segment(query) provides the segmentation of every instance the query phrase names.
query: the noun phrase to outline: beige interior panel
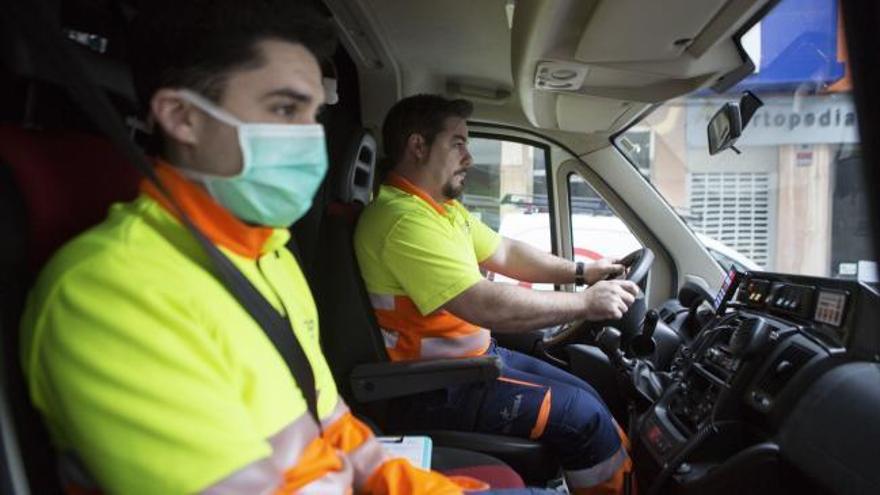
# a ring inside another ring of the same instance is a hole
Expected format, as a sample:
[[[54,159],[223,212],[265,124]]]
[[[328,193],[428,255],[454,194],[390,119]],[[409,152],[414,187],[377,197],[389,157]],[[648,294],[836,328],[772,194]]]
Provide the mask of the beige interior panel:
[[[358,67],[364,124],[377,131],[389,107],[402,97],[424,92],[471,99],[477,104],[474,119],[504,123],[523,122],[532,128],[576,134],[585,144],[579,148],[591,151],[605,146],[607,136],[622,129],[650,105],[711,85],[720,77],[741,66],[743,62],[730,36],[768,0],[520,0],[448,0],[441,2],[426,0],[326,0],[340,27],[342,40]],[[565,93],[533,89],[537,63],[550,60],[579,63],[577,57],[587,59],[588,72],[581,87]],[[681,36],[695,37],[691,45],[668,49]],[[513,4],[512,20],[508,15]]]
[[[507,0],[446,0],[438,2],[387,0],[360,0],[381,19],[388,19],[382,23],[384,35],[392,48],[392,54],[401,66],[415,70],[422,69],[440,74],[447,79],[459,78],[474,81],[485,81],[489,84],[512,89],[510,58],[510,34],[505,7]]]
[[[565,130],[589,133],[597,131],[605,131],[625,113],[630,107],[631,103],[614,99],[577,95],[559,94],[556,100],[556,112],[559,128]]]
[[[676,58],[681,55],[691,40],[697,36],[721,8],[726,0],[606,0],[601,3],[592,17],[577,47],[574,59],[586,62],[668,60]]]

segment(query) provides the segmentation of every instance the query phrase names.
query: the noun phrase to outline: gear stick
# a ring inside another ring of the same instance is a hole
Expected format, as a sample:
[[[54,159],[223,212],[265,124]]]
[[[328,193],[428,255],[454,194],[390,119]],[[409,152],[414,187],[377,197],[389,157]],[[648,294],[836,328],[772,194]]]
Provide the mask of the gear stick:
[[[621,345],[621,332],[613,327],[603,327],[596,338],[598,347],[605,353],[614,367],[618,369],[629,369],[632,364],[630,360],[626,358],[620,349]]]
[[[656,310],[650,309],[645,315],[642,333],[634,337],[630,344],[630,349],[635,357],[640,358],[651,356],[654,352],[656,345],[653,335],[659,319],[659,315]]]

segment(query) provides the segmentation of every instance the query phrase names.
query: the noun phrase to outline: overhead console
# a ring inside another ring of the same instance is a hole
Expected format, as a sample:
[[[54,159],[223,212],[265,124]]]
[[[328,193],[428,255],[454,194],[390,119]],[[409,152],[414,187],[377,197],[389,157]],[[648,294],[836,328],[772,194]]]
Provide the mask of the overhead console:
[[[516,3],[511,32],[511,52],[514,81],[527,117],[538,127],[580,132],[613,132],[620,129],[649,105],[716,84],[732,83],[751,72],[751,67],[734,40],[735,35],[759,12],[768,0],[707,0],[699,2],[684,0],[651,1],[646,0],[536,0]],[[596,119],[582,119],[584,113],[604,116]]]

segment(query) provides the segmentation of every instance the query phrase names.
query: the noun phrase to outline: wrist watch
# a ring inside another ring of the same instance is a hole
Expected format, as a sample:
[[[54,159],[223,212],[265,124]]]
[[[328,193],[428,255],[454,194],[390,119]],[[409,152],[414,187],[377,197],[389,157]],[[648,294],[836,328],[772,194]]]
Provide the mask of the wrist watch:
[[[575,286],[582,286],[586,285],[586,281],[584,277],[584,271],[585,267],[584,263],[579,261],[580,262],[576,262],[575,277]]]

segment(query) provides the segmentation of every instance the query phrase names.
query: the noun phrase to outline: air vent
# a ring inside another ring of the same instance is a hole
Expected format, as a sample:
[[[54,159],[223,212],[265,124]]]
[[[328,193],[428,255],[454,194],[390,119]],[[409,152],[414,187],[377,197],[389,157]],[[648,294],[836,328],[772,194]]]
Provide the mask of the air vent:
[[[781,354],[776,358],[758,384],[757,389],[762,392],[769,398],[775,397],[778,393],[793,376],[800,369],[811,359],[817,354],[813,351],[797,344],[792,344],[783,350]]]

